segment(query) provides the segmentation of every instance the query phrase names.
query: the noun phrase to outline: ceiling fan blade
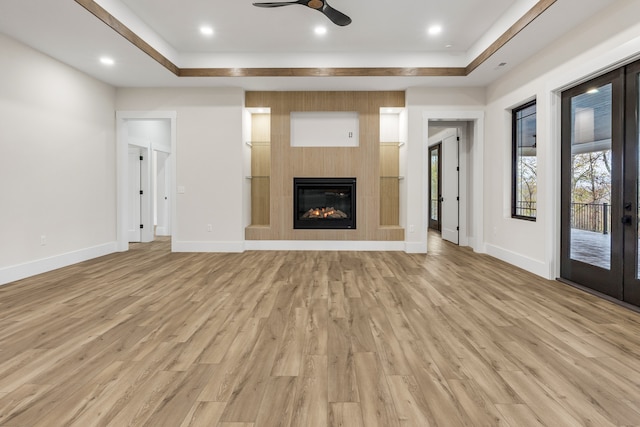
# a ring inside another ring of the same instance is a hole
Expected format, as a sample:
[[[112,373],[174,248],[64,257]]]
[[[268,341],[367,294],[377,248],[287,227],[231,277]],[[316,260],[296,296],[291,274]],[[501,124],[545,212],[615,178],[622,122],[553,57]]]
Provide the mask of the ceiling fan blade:
[[[281,1],[271,2],[253,3],[254,6],[266,8],[280,7],[294,4],[298,4],[306,6],[321,12],[335,24],[341,26],[349,25],[352,21],[350,17],[328,5],[325,0],[298,0],[294,1]]]
[[[352,21],[350,17],[328,5],[325,0],[324,5],[320,11],[326,16],[335,24],[339,26],[344,26],[349,25]]]
[[[286,6],[290,5],[299,4],[301,3],[298,1],[292,1],[288,2],[271,2],[257,3],[253,3],[254,6],[267,8],[278,7]]]

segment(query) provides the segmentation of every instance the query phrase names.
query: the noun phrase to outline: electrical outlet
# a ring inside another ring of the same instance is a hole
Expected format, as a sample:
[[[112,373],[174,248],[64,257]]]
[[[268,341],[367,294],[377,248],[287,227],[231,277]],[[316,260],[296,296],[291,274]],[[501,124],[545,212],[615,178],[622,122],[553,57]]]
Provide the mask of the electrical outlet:
[[[213,231],[212,224],[207,224],[207,230],[208,232],[212,232]]]
[[[47,244],[47,239],[46,235],[41,235],[40,238],[40,244],[43,246]]]

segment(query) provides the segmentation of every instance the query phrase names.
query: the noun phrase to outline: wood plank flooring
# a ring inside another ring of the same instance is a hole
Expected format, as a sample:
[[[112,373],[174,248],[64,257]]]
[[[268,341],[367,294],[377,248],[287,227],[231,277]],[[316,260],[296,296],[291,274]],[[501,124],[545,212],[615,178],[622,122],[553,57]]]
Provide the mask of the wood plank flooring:
[[[198,254],[170,253],[167,239],[133,247],[128,253],[115,254],[0,287],[0,425],[8,427],[61,426],[218,426],[222,427],[293,426],[401,427],[412,426],[640,426],[640,315],[562,284],[542,279],[501,262],[446,243],[431,235],[429,255],[382,252],[249,252],[242,254]]]

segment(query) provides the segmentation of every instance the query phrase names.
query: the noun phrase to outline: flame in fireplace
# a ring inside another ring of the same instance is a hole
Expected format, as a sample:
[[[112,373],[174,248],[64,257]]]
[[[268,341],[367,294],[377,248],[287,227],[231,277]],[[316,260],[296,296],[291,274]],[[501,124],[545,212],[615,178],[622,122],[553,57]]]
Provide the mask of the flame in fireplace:
[[[313,208],[308,210],[301,218],[304,219],[341,219],[348,218],[347,214],[340,210],[332,207],[325,207],[321,208]]]

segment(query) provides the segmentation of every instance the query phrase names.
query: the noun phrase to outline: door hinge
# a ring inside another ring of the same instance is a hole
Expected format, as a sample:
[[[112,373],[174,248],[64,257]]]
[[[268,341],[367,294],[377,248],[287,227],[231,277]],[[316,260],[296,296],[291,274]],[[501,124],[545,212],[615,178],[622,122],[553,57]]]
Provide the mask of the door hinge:
[[[143,229],[144,227],[144,225],[142,224],[140,224],[140,229]]]
[[[456,230],[459,231],[459,227],[456,227]]]
[[[139,194],[142,195],[143,195],[143,190],[140,190]]]
[[[459,171],[460,170],[459,167],[456,167],[456,171]]]
[[[456,137],[457,141],[459,142],[460,141],[460,137]]]
[[[143,156],[140,156],[139,159],[141,161],[143,161]]]
[[[460,200],[459,197],[456,197],[456,200],[459,201]]]

